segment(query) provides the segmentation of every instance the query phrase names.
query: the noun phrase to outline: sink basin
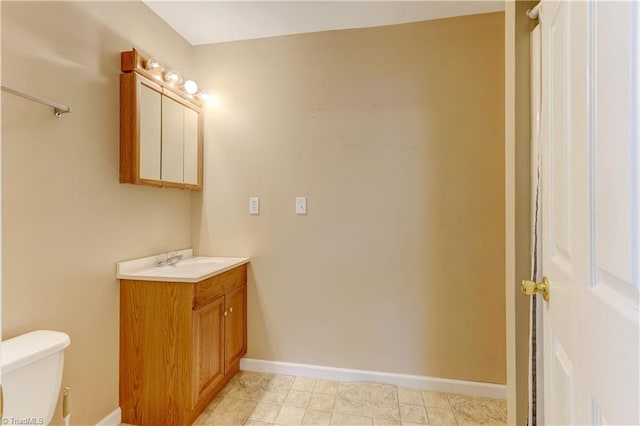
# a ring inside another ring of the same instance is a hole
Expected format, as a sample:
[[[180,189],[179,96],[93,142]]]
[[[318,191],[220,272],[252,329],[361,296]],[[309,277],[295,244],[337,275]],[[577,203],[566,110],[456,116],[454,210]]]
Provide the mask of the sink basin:
[[[192,249],[177,252],[185,257],[176,264],[171,266],[156,266],[157,260],[157,256],[153,256],[145,258],[121,262],[117,263],[117,278],[122,279],[149,281],[192,282],[198,282],[227,271],[238,266],[249,262],[249,258],[223,257],[192,257]]]

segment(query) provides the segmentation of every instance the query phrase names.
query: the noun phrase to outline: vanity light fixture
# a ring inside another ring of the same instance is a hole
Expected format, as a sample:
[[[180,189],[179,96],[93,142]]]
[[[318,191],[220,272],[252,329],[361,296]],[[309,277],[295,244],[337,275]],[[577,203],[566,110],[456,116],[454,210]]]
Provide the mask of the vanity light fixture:
[[[182,74],[177,70],[166,66],[159,58],[155,57],[144,58],[144,57],[140,55],[136,66],[145,70],[148,76],[164,81],[174,89],[180,90],[189,97],[203,102],[207,100],[207,95],[200,91],[198,85],[195,81],[190,79],[184,80]]]

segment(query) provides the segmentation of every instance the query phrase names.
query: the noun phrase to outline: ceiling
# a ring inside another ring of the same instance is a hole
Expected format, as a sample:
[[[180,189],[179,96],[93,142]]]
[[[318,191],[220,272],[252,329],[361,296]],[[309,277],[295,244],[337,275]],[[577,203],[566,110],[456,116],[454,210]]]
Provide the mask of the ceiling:
[[[150,8],[187,40],[192,45],[215,43],[330,30],[368,27],[413,22],[456,16],[500,11],[504,11],[504,1],[326,1],[164,1],[142,0]]]

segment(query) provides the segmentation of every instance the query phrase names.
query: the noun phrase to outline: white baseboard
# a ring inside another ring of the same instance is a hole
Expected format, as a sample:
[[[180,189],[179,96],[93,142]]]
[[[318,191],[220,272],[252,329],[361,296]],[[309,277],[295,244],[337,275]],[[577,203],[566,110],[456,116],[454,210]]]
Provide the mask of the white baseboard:
[[[507,399],[507,386],[503,385],[490,383],[456,380],[424,376],[400,374],[363,370],[359,370],[312,365],[242,358],[239,365],[241,370],[319,378],[340,381],[353,381],[382,383],[429,391],[451,393],[499,399]]]
[[[105,417],[103,419],[96,423],[96,426],[119,426],[121,422],[121,411],[120,407],[119,407]]]

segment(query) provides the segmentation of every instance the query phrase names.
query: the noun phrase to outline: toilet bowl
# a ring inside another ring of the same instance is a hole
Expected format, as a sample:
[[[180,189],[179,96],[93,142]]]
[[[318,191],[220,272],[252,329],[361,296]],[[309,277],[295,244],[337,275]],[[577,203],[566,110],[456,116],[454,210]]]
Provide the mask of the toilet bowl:
[[[71,343],[68,335],[62,332],[43,330],[38,330],[3,341],[1,346],[2,351],[1,368],[4,405],[3,424],[27,424],[22,422],[28,419],[33,424],[49,424],[54,413],[60,391],[64,358],[64,349]]]

